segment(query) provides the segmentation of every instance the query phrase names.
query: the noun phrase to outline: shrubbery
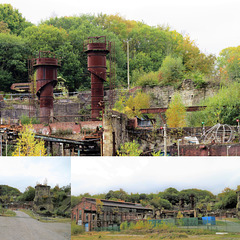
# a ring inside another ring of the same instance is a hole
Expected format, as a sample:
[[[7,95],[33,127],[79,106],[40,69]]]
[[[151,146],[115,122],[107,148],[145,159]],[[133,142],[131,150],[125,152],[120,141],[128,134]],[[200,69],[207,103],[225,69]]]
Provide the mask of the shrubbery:
[[[74,235],[80,234],[84,233],[84,227],[76,224],[77,223],[72,222],[71,227],[71,234]]]

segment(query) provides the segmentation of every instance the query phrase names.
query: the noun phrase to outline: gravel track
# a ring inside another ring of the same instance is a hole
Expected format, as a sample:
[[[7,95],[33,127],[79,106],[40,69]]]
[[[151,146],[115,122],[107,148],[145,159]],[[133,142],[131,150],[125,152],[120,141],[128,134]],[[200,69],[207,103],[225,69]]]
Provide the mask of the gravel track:
[[[46,223],[40,222],[30,217],[26,214],[20,211],[15,211],[17,215],[14,217],[0,217],[0,239],[3,240],[71,240],[71,228],[70,223]]]

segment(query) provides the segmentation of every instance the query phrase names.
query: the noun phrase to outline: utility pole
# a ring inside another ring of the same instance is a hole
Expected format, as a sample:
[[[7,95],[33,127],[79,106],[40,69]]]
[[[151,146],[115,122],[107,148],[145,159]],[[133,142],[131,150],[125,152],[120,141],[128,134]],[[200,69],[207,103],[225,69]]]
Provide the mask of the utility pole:
[[[180,156],[180,143],[178,142],[182,141],[182,139],[178,139],[177,142],[178,152],[178,156]]]
[[[7,150],[8,146],[8,140],[6,140],[6,156],[7,158],[7,154],[8,148]]]
[[[163,127],[164,133],[164,156],[167,156],[167,133],[166,124],[164,124],[164,129]]]
[[[2,134],[1,137],[1,155],[0,156],[2,156]]]
[[[128,87],[128,91],[129,89],[130,82],[129,69],[129,40],[127,40],[127,73]]]

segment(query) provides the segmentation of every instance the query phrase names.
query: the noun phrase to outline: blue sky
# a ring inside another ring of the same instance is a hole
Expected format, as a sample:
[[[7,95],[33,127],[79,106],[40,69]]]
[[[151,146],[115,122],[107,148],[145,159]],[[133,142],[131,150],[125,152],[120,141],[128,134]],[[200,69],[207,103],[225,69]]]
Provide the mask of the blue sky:
[[[71,162],[72,166],[71,174],[72,180],[72,194],[76,196],[87,192],[91,194],[106,193],[110,190],[117,190],[121,188],[130,193],[155,193],[164,190],[169,187],[173,187],[180,191],[184,189],[195,188],[204,190],[208,190],[215,194],[220,193],[225,187],[229,187],[235,190],[240,183],[240,157],[164,157],[153,157],[149,158],[143,157],[117,157],[115,158],[72,158]]]
[[[2,157],[0,160],[0,185],[8,185],[14,187],[18,189],[23,193],[28,186],[36,187],[36,183],[43,184],[46,178],[48,184],[52,187],[56,186],[57,183],[60,187],[65,186],[71,183],[71,161],[69,157],[15,157]]]
[[[19,0],[0,0],[0,3],[9,3],[20,11],[26,19],[36,24],[53,16],[68,16],[84,14],[96,14],[100,13],[113,14],[119,14],[127,19],[141,21],[152,26],[161,25],[167,25],[181,33],[190,35],[191,39],[195,41],[199,48],[205,53],[210,53],[217,54],[223,49],[232,46],[238,46],[240,37],[239,25],[240,19],[239,8],[240,10],[240,0],[203,0],[199,1],[187,0],[147,0],[132,1],[124,0],[120,1],[100,0],[85,1],[73,0],[43,0],[39,1]]]

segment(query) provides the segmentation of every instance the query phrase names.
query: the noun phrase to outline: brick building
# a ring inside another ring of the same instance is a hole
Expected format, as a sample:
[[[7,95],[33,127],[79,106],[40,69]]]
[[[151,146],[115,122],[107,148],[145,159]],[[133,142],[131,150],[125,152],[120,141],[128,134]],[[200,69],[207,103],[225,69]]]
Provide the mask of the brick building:
[[[153,216],[153,209],[146,207],[141,206],[143,205],[133,203],[117,201],[107,200],[102,200],[91,198],[83,198],[81,202],[75,206],[72,210],[72,221],[76,222],[79,226],[80,225],[86,226],[87,230],[91,231],[97,228],[104,227],[110,227],[119,226],[122,222],[127,221],[136,221],[146,219]]]

